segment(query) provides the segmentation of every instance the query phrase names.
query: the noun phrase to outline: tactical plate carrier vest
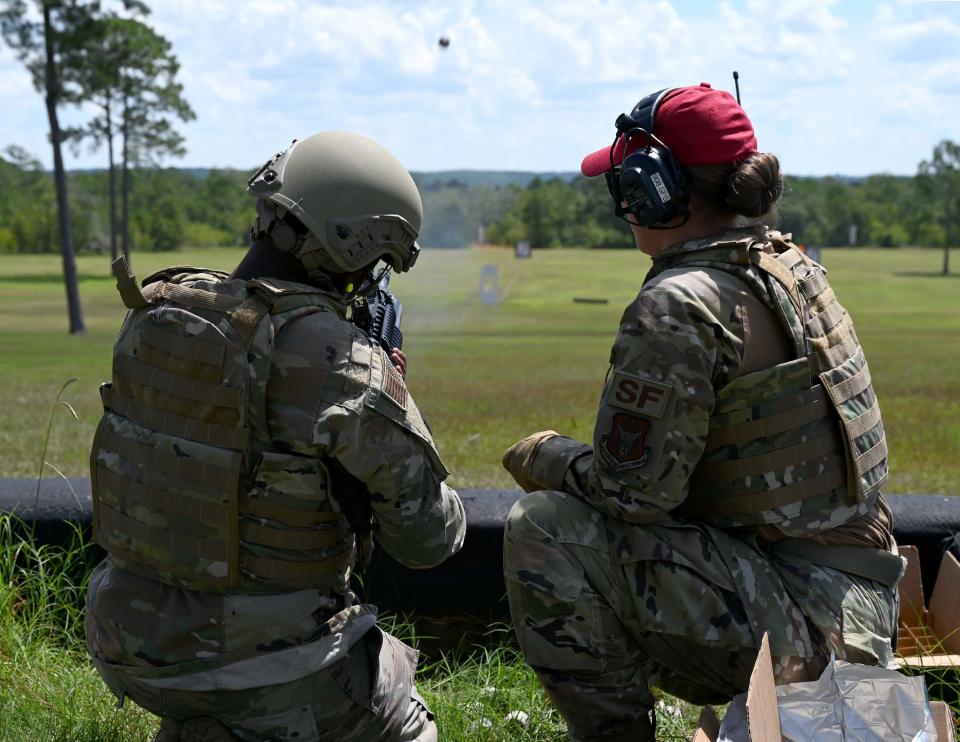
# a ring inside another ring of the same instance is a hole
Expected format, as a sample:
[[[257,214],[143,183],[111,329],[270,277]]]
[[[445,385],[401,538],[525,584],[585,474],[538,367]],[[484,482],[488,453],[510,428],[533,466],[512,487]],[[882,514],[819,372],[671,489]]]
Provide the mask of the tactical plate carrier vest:
[[[673,268],[709,268],[724,271],[741,279],[780,320],[793,343],[797,359],[735,378],[717,392],[704,453],[691,477],[690,493],[678,513],[721,527],[773,524],[789,536],[808,536],[837,526],[872,508],[888,473],[884,430],[867,363],[849,317],[827,282],[826,271],[776,231],[762,237],[758,233],[740,240],[708,244],[658,258],[646,279]]]
[[[272,280],[228,281],[225,273],[185,267],[172,268],[149,277],[142,292],[122,260],[114,265],[122,298],[130,309],[114,347],[112,383],[100,386],[105,412],[96,432],[91,458],[95,538],[120,568],[175,586],[207,592],[262,593],[310,588],[344,590],[354,556],[355,536],[333,499],[330,472],[324,460],[275,449],[266,425],[266,388],[275,336],[287,323],[311,313],[336,310],[332,297],[303,285]]]

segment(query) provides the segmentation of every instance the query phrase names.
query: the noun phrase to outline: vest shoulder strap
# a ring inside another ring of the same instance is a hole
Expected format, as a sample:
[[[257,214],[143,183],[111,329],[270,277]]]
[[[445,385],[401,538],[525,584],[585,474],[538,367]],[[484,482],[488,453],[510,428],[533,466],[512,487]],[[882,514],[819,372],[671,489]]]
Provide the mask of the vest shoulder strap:
[[[133,274],[130,270],[128,262],[125,256],[121,256],[112,263],[112,269],[117,282],[117,288],[125,306],[129,309],[133,309],[145,307],[150,303],[142,291]]]

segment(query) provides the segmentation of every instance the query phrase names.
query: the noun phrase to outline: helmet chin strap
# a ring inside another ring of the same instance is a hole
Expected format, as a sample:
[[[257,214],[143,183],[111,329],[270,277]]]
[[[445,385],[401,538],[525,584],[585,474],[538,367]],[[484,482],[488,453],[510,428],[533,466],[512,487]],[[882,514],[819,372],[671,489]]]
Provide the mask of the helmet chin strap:
[[[684,206],[682,212],[682,220],[679,224],[671,225],[651,225],[644,227],[648,229],[661,230],[669,230],[681,228],[686,225],[689,221],[691,214],[689,207]],[[644,226],[639,224],[635,226]]]
[[[376,263],[364,271],[365,275],[359,285],[347,291],[352,298],[359,297],[366,297],[373,294],[384,278],[388,276],[391,271],[391,267],[387,263],[381,271],[376,271]],[[347,285],[352,287],[352,284]]]

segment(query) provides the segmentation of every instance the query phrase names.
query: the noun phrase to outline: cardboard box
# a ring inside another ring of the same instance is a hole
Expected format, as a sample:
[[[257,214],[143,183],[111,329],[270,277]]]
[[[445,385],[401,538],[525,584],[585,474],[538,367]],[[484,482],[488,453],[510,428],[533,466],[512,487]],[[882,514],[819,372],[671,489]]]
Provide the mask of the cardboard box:
[[[746,706],[748,727],[751,742],[776,742],[782,739],[771,653],[768,638],[765,633],[749,681]],[[941,701],[930,702],[931,711],[936,727],[939,742],[957,742],[955,721],[948,705]],[[719,735],[720,722],[713,708],[707,705],[702,711],[691,742],[716,742]],[[914,558],[913,564],[918,565],[918,561]],[[917,577],[919,580],[919,569],[917,565]]]
[[[768,637],[764,634],[748,685],[746,706],[748,726],[751,742],[769,742],[781,739],[780,722],[770,648]],[[701,713],[697,728],[693,737],[693,742],[715,742],[719,734],[720,724],[712,707],[706,706]]]
[[[897,650],[899,665],[906,668],[960,668],[960,563],[949,551],[944,555],[937,577],[929,606],[925,605],[918,550],[912,546],[899,546],[900,554],[906,558],[908,563],[907,570],[899,585],[900,607]]]
[[[939,701],[930,701],[931,711],[936,727],[938,742],[957,742],[956,731],[956,723],[951,709],[945,702]]]

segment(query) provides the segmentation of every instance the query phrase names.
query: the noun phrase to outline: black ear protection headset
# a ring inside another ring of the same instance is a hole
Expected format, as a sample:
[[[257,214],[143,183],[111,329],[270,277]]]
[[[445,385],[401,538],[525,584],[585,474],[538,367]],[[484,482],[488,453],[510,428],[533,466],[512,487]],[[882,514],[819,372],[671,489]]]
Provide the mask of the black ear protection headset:
[[[685,225],[689,218],[689,193],[682,169],[669,148],[653,134],[656,111],[662,101],[673,89],[667,88],[651,94],[642,99],[629,114],[621,114],[616,121],[617,135],[610,149],[611,170],[606,173],[608,187],[615,204],[615,212],[618,217],[633,216],[636,225],[654,229],[669,229]],[[634,137],[646,137],[646,145],[627,155],[621,165],[614,165],[614,148],[622,135],[624,139],[625,150]],[[684,218],[680,224],[668,227],[662,225],[680,215]]]

